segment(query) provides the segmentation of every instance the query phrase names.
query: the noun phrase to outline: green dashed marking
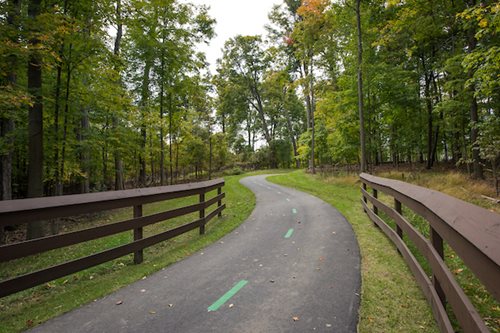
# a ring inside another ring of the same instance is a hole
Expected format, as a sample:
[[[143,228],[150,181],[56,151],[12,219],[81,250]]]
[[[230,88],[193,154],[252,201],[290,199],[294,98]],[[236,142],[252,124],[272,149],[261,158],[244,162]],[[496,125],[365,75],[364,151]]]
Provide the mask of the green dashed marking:
[[[287,233],[286,233],[284,237],[288,239],[289,238],[291,237],[294,231],[294,229],[292,228],[290,229],[289,229]]]
[[[248,283],[248,281],[246,280],[241,280],[232,288],[227,292],[220,298],[209,307],[207,308],[208,312],[215,311],[216,311],[223,305]]]
[[[293,214],[297,214],[297,210],[294,208],[293,207],[292,212]]]

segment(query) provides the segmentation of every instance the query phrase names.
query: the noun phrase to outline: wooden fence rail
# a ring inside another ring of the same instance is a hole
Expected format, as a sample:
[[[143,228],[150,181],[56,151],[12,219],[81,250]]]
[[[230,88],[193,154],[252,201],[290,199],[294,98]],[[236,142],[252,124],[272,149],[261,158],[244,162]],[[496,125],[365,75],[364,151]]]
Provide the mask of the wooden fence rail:
[[[133,219],[67,233],[6,245],[0,246],[0,263],[40,253],[117,234],[126,231],[133,230],[133,242],[87,256],[0,282],[0,298],[100,264],[134,253],[134,263],[138,264],[143,261],[143,249],[172,238],[197,228],[204,234],[206,224],[216,216],[220,217],[225,206],[222,201],[226,194],[221,191],[225,181],[221,179],[197,183],[98,193],[6,201],[0,202],[0,229],[6,226],[77,215],[128,207],[133,207]],[[199,195],[199,203],[146,216],[143,216],[143,205],[149,203]],[[143,227],[199,211],[199,219],[192,222],[143,239]],[[205,200],[206,193],[217,189],[217,194],[211,199]],[[207,209],[217,203],[216,208],[208,214],[205,213]]]
[[[447,243],[477,277],[496,300],[500,300],[500,215],[439,192],[403,182],[377,177],[363,173],[360,177],[363,184],[361,191],[363,196],[362,203],[365,211],[373,222],[393,241],[399,252],[407,262],[430,305],[441,332],[454,332],[445,308],[449,304],[459,324],[464,332],[489,332],[488,328],[448,268],[445,263],[443,242]],[[429,222],[430,240],[425,237],[403,217],[402,204]],[[425,258],[432,272],[432,278],[429,278],[403,240],[404,233]],[[394,208],[387,206],[378,199],[379,191],[394,198]],[[395,231],[379,217],[379,210],[383,212],[396,223]],[[368,186],[372,189],[372,195],[367,191]],[[372,204],[372,210],[368,205],[368,201]]]

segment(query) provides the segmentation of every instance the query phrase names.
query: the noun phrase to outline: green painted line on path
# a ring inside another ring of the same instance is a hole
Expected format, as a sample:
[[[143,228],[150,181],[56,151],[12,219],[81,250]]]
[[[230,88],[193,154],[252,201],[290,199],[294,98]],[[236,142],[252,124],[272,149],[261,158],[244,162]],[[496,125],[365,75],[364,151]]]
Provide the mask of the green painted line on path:
[[[293,207],[292,212],[293,214],[297,214],[297,210],[294,208]]]
[[[292,228],[290,229],[289,229],[287,233],[286,233],[284,237],[286,238],[290,238],[292,235],[294,231],[294,229]]]
[[[208,312],[215,311],[216,311],[223,305],[248,283],[248,281],[246,280],[241,280],[232,288],[227,292],[220,298],[209,307],[207,308]]]

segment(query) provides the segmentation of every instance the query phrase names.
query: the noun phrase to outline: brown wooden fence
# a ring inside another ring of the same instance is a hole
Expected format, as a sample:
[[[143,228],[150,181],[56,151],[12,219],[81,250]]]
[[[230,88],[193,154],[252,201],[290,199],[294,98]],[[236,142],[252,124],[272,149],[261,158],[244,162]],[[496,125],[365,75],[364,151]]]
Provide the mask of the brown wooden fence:
[[[77,215],[128,207],[133,207],[133,219],[73,232],[26,241],[0,247],[0,262],[4,262],[116,234],[126,231],[133,231],[133,242],[94,254],[0,282],[0,298],[97,265],[134,253],[134,260],[136,264],[143,262],[143,249],[172,238],[197,228],[204,234],[206,223],[216,216],[220,217],[225,206],[222,201],[226,194],[221,192],[225,181],[221,179],[197,183],[99,193],[16,200],[0,202],[0,228],[6,226]],[[190,196],[199,196],[199,203],[146,216],[142,214],[143,204]],[[192,222],[143,239],[143,227],[163,221],[199,211],[199,219]],[[212,198],[205,201],[205,194],[216,189],[218,193]],[[206,215],[206,209],[217,203],[216,209]]]
[[[457,282],[445,263],[443,241],[448,244],[478,278],[496,300],[500,300],[500,215],[439,192],[403,182],[377,177],[362,173],[360,177],[363,184],[362,190],[363,198],[362,203],[365,211],[373,222],[393,241],[399,252],[407,262],[430,305],[441,332],[454,332],[444,307],[449,304],[459,324],[464,332],[490,332],[481,317]],[[429,222],[430,240],[425,237],[403,217],[402,204]],[[425,258],[432,272],[430,279],[403,241],[403,234],[406,234],[408,238]],[[378,199],[378,191],[394,198],[394,208],[389,207]],[[387,225],[379,216],[379,209],[396,222],[396,231]],[[368,194],[367,187],[372,188],[372,195]],[[373,205],[371,210],[368,205],[368,200]]]

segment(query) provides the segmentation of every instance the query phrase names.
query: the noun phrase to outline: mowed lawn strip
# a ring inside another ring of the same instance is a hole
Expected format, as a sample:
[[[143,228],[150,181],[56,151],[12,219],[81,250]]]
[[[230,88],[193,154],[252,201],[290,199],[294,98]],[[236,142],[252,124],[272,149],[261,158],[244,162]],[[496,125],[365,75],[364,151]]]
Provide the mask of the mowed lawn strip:
[[[0,299],[0,333],[11,332],[20,332],[110,293],[118,289],[153,273],[192,254],[219,239],[236,228],[249,216],[255,205],[255,195],[238,182],[241,178],[255,174],[284,172],[275,170],[265,171],[225,177],[226,184],[223,189],[226,194],[224,201],[227,207],[224,211],[222,219],[214,218],[207,226],[205,235],[200,237],[197,229],[144,250],[144,264],[134,265],[132,254],[31,289]],[[132,241],[132,231],[97,240],[84,243],[9,262],[0,263],[0,276],[1,280],[38,269],[94,253]],[[195,203],[198,197],[160,202],[144,206],[145,215]],[[197,213],[164,222],[145,228],[144,237],[197,219]],[[95,225],[128,219],[132,213],[132,209],[123,209],[90,224]],[[206,198],[214,197],[215,192]],[[210,211],[217,206],[211,206]]]
[[[362,293],[358,327],[360,333],[385,332],[438,332],[431,310],[406,264],[393,245],[380,230],[376,228],[363,211],[360,203],[361,195],[356,177],[323,179],[319,176],[308,175],[302,171],[296,171],[288,174],[268,177],[269,181],[313,194],[334,206],[344,215],[351,224],[356,234],[360,248],[362,259]]]

